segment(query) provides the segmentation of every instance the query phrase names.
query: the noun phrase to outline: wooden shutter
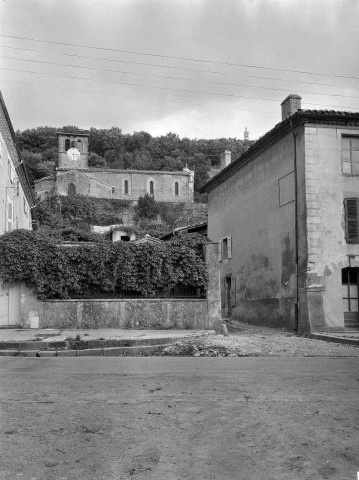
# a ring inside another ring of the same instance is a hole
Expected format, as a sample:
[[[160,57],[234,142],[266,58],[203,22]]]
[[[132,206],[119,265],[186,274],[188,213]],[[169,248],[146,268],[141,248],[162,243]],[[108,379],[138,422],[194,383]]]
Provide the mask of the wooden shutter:
[[[228,256],[227,254],[228,259],[232,258],[232,237],[227,237],[227,248]]]
[[[7,217],[8,223],[8,231],[11,231],[12,229],[12,225],[14,216],[13,207],[13,203],[9,198],[8,200],[8,219]]]
[[[219,262],[223,261],[222,260],[222,241],[221,241],[218,243],[219,247]]]
[[[358,215],[359,211],[358,206],[358,198],[348,198],[344,200],[345,208],[345,217],[346,233],[346,237],[347,243],[359,243],[359,222]]]

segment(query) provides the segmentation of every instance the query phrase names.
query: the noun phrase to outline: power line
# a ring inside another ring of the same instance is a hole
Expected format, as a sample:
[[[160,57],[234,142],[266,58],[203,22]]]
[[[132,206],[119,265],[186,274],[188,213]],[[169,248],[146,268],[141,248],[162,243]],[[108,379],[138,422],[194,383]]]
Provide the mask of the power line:
[[[101,47],[70,43],[46,40],[24,37],[0,34],[0,37],[10,38],[22,40],[38,42],[48,44],[52,44],[84,48],[121,53],[126,53],[130,54],[147,56],[172,59],[177,60],[191,61],[196,62],[214,64],[229,66],[233,66],[258,69],[279,71],[293,73],[316,75],[320,76],[340,78],[353,79],[359,80],[359,77],[342,75],[331,74],[320,72],[314,72],[279,68],[275,67],[267,67],[259,65],[243,64],[211,60],[207,60],[199,58],[195,58],[175,56],[143,52],[110,48],[108,47]]]
[[[2,79],[1,81],[10,83],[14,83],[31,86],[60,89],[61,90],[74,91],[78,93],[93,94],[97,95],[114,96],[118,97],[125,98],[137,99],[143,101],[143,97],[137,96],[128,95],[112,93],[104,92],[97,92],[85,90],[76,89],[65,87],[60,87],[52,85],[48,85],[25,82],[10,80]],[[213,104],[209,104],[207,103],[204,105],[212,107],[240,111],[257,112],[265,114],[275,114],[279,112],[277,112],[266,110],[265,111],[261,110],[241,108],[229,107],[221,105]],[[166,99],[166,103],[172,103],[190,105],[195,106],[199,106],[203,107],[204,103],[197,103],[180,101],[170,100]],[[146,96],[146,100],[156,101],[158,103],[164,103],[155,98],[147,97]]]
[[[17,69],[13,69],[5,67],[0,67],[0,69],[5,70],[46,76],[88,81],[102,83],[119,85],[132,86],[136,86],[146,88],[165,90],[176,91],[180,92],[201,94],[210,95],[229,97],[236,98],[243,98],[255,100],[266,101],[278,102],[278,99],[273,99],[250,96],[230,94],[211,92],[204,92],[196,90],[180,89],[169,87],[153,86],[133,83],[125,82],[118,82],[103,80],[93,79],[85,77],[81,77],[65,75],[45,73],[41,72],[35,72],[27,70]],[[356,107],[351,107],[335,105],[324,105],[334,108],[340,108],[345,109],[358,108]],[[309,103],[310,105],[319,106],[323,106],[323,104]]]
[[[105,58],[76,54],[49,51],[16,47],[0,45],[1,48],[6,48],[16,50],[40,53],[54,55],[65,56],[110,62],[115,63],[120,63],[160,68],[189,71],[200,73],[208,73],[217,75],[236,76],[238,77],[253,78],[265,80],[270,80],[298,84],[298,83],[303,84],[321,86],[325,86],[352,89],[359,89],[359,87],[344,85],[340,85],[328,83],[312,82],[307,81],[286,79],[275,77],[267,77],[255,75],[242,74],[234,72],[228,72],[181,67],[169,65],[164,65],[140,62]]]
[[[271,87],[251,85],[222,82],[205,80],[161,75],[144,73],[107,69],[102,69],[95,67],[91,67],[69,64],[38,60],[17,58],[0,55],[0,58],[4,58],[19,61],[44,64],[65,67],[71,67],[88,70],[92,70],[110,73],[119,73],[129,75],[146,76],[146,77],[166,79],[175,80],[179,80],[212,84],[259,89],[271,90],[276,91],[288,92],[291,90],[275,87]],[[304,91],[298,91],[297,93],[325,96],[347,98],[357,98],[357,96],[316,92]]]

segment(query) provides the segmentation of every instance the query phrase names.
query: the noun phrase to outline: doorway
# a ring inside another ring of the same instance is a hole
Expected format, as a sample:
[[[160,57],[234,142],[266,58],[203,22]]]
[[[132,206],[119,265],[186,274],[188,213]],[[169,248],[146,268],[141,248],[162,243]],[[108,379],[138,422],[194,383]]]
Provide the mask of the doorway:
[[[232,284],[232,280],[231,276],[225,278],[225,309],[226,315],[229,319],[232,315],[232,307],[231,296]]]
[[[21,284],[20,283],[16,284],[13,284],[9,286],[4,286],[0,284],[0,327],[4,327],[11,326],[20,325],[20,313],[21,291]]]
[[[345,329],[355,330],[359,330],[359,287],[358,289],[359,281],[359,269],[356,268],[349,267],[342,269],[342,296],[344,315],[344,325]]]

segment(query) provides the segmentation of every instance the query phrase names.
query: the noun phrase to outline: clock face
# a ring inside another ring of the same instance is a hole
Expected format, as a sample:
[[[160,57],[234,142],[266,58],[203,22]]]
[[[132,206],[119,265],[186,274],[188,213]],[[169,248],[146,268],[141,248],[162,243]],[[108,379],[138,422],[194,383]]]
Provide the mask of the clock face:
[[[67,157],[71,160],[75,161],[79,159],[81,154],[80,155],[80,151],[76,148],[72,147],[67,152]]]

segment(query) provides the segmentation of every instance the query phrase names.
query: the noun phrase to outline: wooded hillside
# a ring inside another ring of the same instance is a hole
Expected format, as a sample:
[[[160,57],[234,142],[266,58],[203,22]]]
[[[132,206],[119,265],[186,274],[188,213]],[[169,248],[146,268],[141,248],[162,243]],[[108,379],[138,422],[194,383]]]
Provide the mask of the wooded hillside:
[[[180,170],[187,165],[195,171],[195,197],[197,201],[201,200],[198,193],[200,188],[209,179],[208,174],[211,167],[218,165],[220,155],[226,150],[230,150],[234,159],[251,145],[254,141],[245,141],[235,138],[224,138],[211,140],[182,138],[172,132],[164,136],[153,137],[147,132],[135,132],[131,134],[124,134],[118,126],[107,129],[90,128],[90,146],[89,167],[116,169],[159,170],[175,171]],[[44,126],[16,132],[17,139],[32,182],[45,176],[54,174],[57,163],[57,144],[56,131],[87,133],[86,131],[74,126],[65,126],[61,128]]]

